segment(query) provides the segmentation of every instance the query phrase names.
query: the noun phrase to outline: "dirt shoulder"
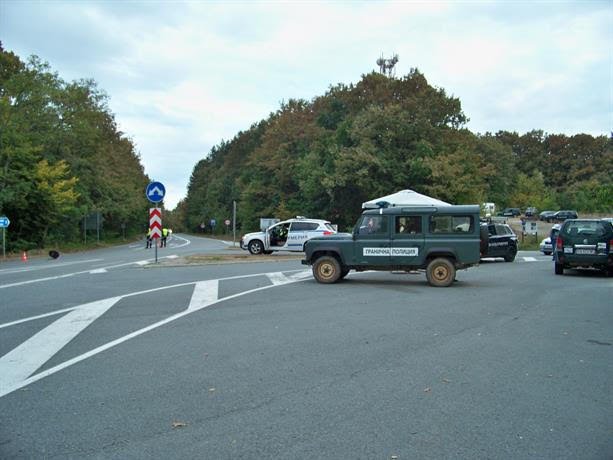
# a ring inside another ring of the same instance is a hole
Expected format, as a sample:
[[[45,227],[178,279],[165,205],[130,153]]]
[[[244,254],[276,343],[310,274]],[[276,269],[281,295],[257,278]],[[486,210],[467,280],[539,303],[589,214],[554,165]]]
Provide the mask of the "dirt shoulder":
[[[178,267],[217,264],[238,263],[256,263],[295,260],[301,260],[305,255],[301,253],[299,254],[280,254],[262,255],[240,254],[196,254],[187,256],[183,256],[173,259],[163,259],[158,262],[157,266],[170,267],[174,266]],[[157,264],[150,264],[144,267],[155,267]]]

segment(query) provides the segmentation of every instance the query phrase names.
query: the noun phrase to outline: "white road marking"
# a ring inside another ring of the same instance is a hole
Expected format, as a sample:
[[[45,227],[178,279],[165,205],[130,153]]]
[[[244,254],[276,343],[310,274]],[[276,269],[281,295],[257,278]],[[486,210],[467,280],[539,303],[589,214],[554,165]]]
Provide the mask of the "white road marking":
[[[178,255],[168,255],[170,256],[166,256],[165,258],[170,259],[174,259],[178,258]]]
[[[83,271],[75,272],[57,276],[47,277],[24,281],[0,285],[0,289],[24,285],[41,282],[54,280],[69,277],[76,275],[84,274],[88,274],[92,272],[92,270],[85,270]],[[116,268],[120,267],[133,265],[135,264],[141,266],[147,265],[154,262],[154,258],[149,260],[145,260],[134,262],[130,262],[102,267],[100,267],[96,270]],[[160,258],[166,258],[165,256]]]
[[[38,315],[31,317],[25,318],[0,325],[0,329],[27,322],[47,317],[56,315],[70,311],[71,311],[79,307],[72,307],[64,309],[55,311],[44,314]]]
[[[535,262],[538,260],[534,257],[523,257],[524,261],[529,262]]]
[[[173,248],[180,248],[188,245],[191,244],[191,241],[185,238],[174,235],[173,234],[169,240],[170,241],[171,241],[175,239],[183,240],[183,243],[178,245],[174,245],[173,243]]]
[[[295,283],[306,279],[310,271],[296,270],[294,274],[286,278],[286,282],[282,284],[281,277],[275,274],[263,273],[236,276],[199,282],[190,282],[150,289],[98,301],[75,307],[24,319],[1,325],[0,328],[72,310],[72,312],[61,318],[0,359],[0,398],[8,394],[127,341],[138,336],[212,305],[283,284]],[[105,344],[44,371],[28,377],[88,325],[123,298],[135,296],[157,291],[190,285],[196,284],[188,309]],[[265,276],[270,276],[280,281],[279,283],[256,288],[218,299],[218,281]],[[66,340],[70,334],[70,339]]]
[[[0,360],[0,395],[15,385],[20,384],[61,349],[84,329],[122,298],[115,297],[83,305],[62,317],[5,355]]]
[[[104,268],[101,268],[97,269],[89,271],[90,274],[98,274],[107,273],[107,270]]]
[[[218,292],[219,280],[208,280],[206,281],[202,281],[195,284],[193,293],[187,310],[190,311],[199,309],[218,300]]]
[[[102,261],[105,259],[93,259],[89,260],[67,262],[59,262],[49,261],[50,265],[40,265],[25,267],[16,268],[10,269],[8,268],[0,270],[0,273],[18,273],[25,272],[64,267],[77,264],[88,263]]]
[[[312,271],[310,270],[302,270],[304,271],[299,271],[289,276],[292,280],[300,280],[312,277]]]
[[[280,272],[275,272],[277,273],[269,273],[266,275],[273,284],[274,285],[280,285],[285,284],[291,281],[284,273]]]
[[[61,275],[49,277],[42,278],[31,280],[13,283],[2,285],[0,285],[0,289],[11,287],[24,285],[29,284],[58,279],[70,277],[77,274],[82,273],[88,273],[86,272],[80,272]]]

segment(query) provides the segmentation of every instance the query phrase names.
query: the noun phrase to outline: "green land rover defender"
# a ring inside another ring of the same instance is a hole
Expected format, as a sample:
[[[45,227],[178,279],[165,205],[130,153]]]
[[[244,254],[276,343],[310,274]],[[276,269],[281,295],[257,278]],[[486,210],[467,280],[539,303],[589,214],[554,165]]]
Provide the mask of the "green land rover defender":
[[[410,206],[388,207],[364,211],[358,220],[351,234],[343,233],[309,240],[305,245],[305,258],[301,263],[312,266],[314,276],[319,283],[333,283],[345,277],[352,269],[358,271],[375,270],[388,271],[425,269],[428,282],[433,286],[440,287],[450,286],[455,279],[456,271],[478,264],[480,260],[480,228],[479,215],[480,209],[478,205],[443,206]]]

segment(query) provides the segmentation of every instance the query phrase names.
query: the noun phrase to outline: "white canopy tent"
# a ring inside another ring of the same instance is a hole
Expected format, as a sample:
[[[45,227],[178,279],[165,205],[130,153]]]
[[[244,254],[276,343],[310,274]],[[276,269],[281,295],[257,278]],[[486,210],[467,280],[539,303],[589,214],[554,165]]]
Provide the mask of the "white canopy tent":
[[[409,206],[448,206],[451,204],[416,192],[408,189],[399,191],[393,194],[378,198],[362,203],[362,209],[378,208],[377,202],[388,202],[390,207]]]

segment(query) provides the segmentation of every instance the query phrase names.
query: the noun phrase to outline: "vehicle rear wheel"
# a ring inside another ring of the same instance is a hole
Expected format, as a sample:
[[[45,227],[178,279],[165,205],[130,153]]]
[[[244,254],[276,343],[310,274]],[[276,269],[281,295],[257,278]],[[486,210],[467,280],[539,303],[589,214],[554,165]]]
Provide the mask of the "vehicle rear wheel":
[[[447,287],[451,285],[455,279],[456,269],[452,262],[446,258],[436,258],[429,263],[426,270],[427,279],[430,285],[437,287]]]
[[[556,262],[554,265],[554,270],[556,275],[563,275],[564,271],[564,267],[563,264],[560,264]]]
[[[313,265],[313,274],[316,280],[321,283],[328,284],[334,283],[341,278],[341,269],[340,264],[336,258],[331,256],[322,256],[317,259]]]
[[[263,253],[263,243],[259,240],[252,240],[248,245],[248,249],[251,254],[255,255],[259,255]]]

